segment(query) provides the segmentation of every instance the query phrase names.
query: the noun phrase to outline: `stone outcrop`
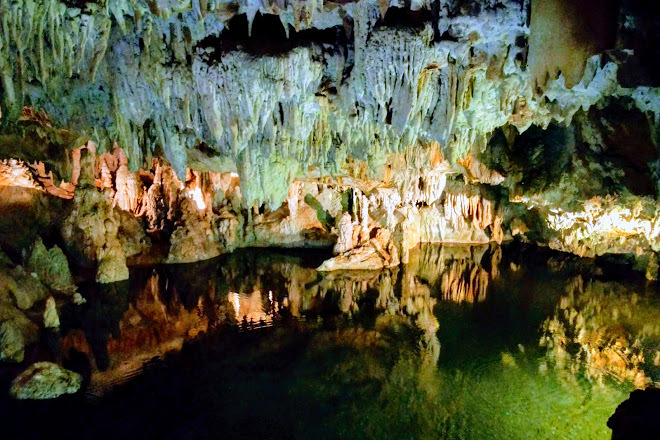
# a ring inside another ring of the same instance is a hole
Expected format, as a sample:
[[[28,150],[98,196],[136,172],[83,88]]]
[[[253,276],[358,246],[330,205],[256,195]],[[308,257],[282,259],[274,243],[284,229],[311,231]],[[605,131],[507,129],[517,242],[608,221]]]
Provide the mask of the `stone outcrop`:
[[[43,320],[44,328],[49,329],[59,329],[60,325],[60,322],[56,306],[55,299],[51,296],[46,300],[46,304],[43,316]]]
[[[29,367],[14,380],[10,389],[10,395],[17,399],[50,399],[58,397],[65,394],[72,394],[78,391],[81,385],[81,376],[77,373],[62,368],[57,365],[50,362],[38,362]]]
[[[324,262],[317,270],[322,271],[328,271],[346,269],[369,270],[375,270],[394,267],[400,263],[397,247],[392,240],[390,231],[384,228],[375,229],[374,237],[369,239],[366,243],[360,246],[341,253],[337,256]]]
[[[219,238],[215,233],[210,216],[194,202],[190,199],[185,198],[179,206],[181,215],[175,224],[175,228],[170,239],[171,243],[168,256],[167,261],[173,263],[181,263],[198,261],[212,258],[219,255],[223,251]]]
[[[39,236],[33,247],[27,263],[27,270],[36,274],[39,280],[52,291],[60,293],[71,294],[75,293],[76,287],[68,265],[68,261],[62,250],[57,245],[48,250]]]
[[[119,231],[119,218],[112,205],[110,199],[94,188],[78,188],[73,201],[73,209],[63,224],[61,233],[66,242],[69,252],[79,264],[92,265],[98,261],[98,266],[96,278],[98,282],[110,282],[128,279],[128,269],[126,265],[126,256],[117,235]]]

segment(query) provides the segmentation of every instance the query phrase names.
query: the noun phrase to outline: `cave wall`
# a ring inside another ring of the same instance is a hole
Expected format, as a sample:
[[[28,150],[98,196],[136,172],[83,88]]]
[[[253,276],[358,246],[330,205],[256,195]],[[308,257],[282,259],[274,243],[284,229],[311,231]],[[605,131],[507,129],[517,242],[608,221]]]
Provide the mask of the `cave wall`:
[[[390,154],[423,147],[433,140],[452,164],[474,148],[484,148],[488,134],[508,122],[522,131],[534,123],[545,127],[550,121],[569,122],[578,108],[591,106],[604,95],[615,94],[647,98],[649,91],[621,88],[616,79],[617,63],[587,62],[588,56],[609,47],[615,8],[593,7],[585,1],[566,11],[571,2],[546,1],[418,2],[409,3],[364,1],[346,3],[177,1],[66,2],[43,0],[3,1],[0,46],[4,130],[12,130],[25,105],[46,113],[54,126],[68,128],[94,141],[101,152],[110,151],[115,140],[126,152],[131,170],[146,166],[151,156],[165,156],[182,179],[187,167],[239,172],[247,205],[266,203],[273,209],[281,205],[294,178],[307,175],[310,168],[323,175],[345,174],[348,159],[366,162],[368,177],[380,177]],[[550,72],[546,93],[535,97],[532,90],[541,68]],[[645,109],[658,110],[654,99]],[[559,68],[565,77],[555,78]],[[579,53],[578,59],[562,61]]]
[[[532,5],[530,29],[529,63],[536,85],[543,88],[548,80],[561,74],[567,87],[574,87],[583,76],[586,61],[590,56],[615,47],[618,22],[618,0],[597,1],[587,0],[568,1],[564,0],[533,0]]]
[[[38,220],[51,225],[53,237],[79,265],[98,265],[97,279],[109,281],[128,277],[126,262],[162,246],[165,262],[192,262],[245,246],[333,246],[338,254],[328,267],[359,264],[377,268],[406,263],[408,251],[420,242],[487,242],[520,239],[587,256],[630,252],[646,258],[660,249],[658,203],[658,145],[660,98],[652,48],[645,42],[658,18],[656,9],[631,0],[601,3],[552,0],[474,0],[315,2],[282,1],[158,0],[103,1],[13,0],[0,3],[0,139],[1,171],[9,176],[26,174],[29,187],[69,201],[56,220]]]

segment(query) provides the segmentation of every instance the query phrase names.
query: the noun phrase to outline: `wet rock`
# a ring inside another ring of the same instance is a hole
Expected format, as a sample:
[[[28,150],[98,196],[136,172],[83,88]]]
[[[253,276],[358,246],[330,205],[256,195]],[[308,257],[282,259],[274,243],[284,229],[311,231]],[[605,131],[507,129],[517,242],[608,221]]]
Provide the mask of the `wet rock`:
[[[17,399],[50,399],[58,397],[65,394],[71,394],[75,393],[80,389],[81,383],[81,376],[77,373],[62,368],[56,364],[49,362],[38,362],[29,367],[14,380],[10,389],[10,395]]]
[[[137,213],[139,208],[142,196],[142,188],[137,173],[131,173],[126,164],[122,164],[117,170],[115,180],[116,189],[115,200],[120,209],[133,213]]]
[[[658,269],[659,267],[657,253],[652,253],[649,257],[645,275],[648,280],[658,280]]]
[[[118,229],[118,223],[111,219],[107,219],[103,222],[104,228],[104,240],[97,249],[98,265],[96,281],[102,283],[109,283],[128,279],[129,273],[126,263],[126,257],[120,242],[117,237]]]
[[[128,279],[128,269],[126,265],[126,256],[118,237],[120,220],[112,205],[112,200],[103,193],[92,187],[77,188],[73,201],[73,209],[65,220],[61,229],[69,254],[73,256],[80,265],[89,267],[98,264],[96,280],[105,283]]]
[[[0,324],[0,360],[9,360],[17,362],[22,362],[24,357],[24,351],[25,341],[22,333],[14,321],[5,321]]]
[[[28,319],[23,312],[14,305],[9,292],[0,288],[0,360],[9,360],[19,362],[23,361],[24,353],[24,347],[32,342],[36,341],[38,334],[38,327]]]
[[[345,252],[324,262],[316,269],[320,271],[351,270],[377,270],[385,268],[389,268],[397,266],[400,262],[397,248],[392,240],[390,231],[384,228],[380,228],[375,230],[374,238],[372,238],[365,244],[359,247]]]
[[[167,262],[172,263],[186,263],[209,259],[220,255],[223,249],[214,233],[211,221],[211,217],[205,209],[201,209],[190,199],[184,197],[179,206],[181,214],[179,219],[176,224],[176,228],[172,234],[170,241],[171,242]]]
[[[60,322],[56,307],[55,299],[52,296],[47,299],[46,304],[45,310],[43,315],[44,323],[44,328],[51,328],[58,329],[60,326]]]
[[[76,291],[76,287],[68,265],[68,261],[62,250],[58,246],[54,246],[50,249],[46,249],[44,244],[40,237],[37,237],[27,264],[28,270],[37,274],[38,278],[47,286],[55,292],[71,294]]]
[[[319,271],[349,270],[379,270],[386,267],[383,259],[378,253],[374,247],[370,246],[364,246],[359,248],[353,249],[326,261],[316,269]]]
[[[4,270],[0,269],[0,291],[10,293],[14,298],[15,303],[20,309],[25,310],[30,309],[34,303],[43,299],[47,295],[47,290],[44,285],[40,282],[36,274],[27,272],[19,265],[11,270],[7,269]]]
[[[337,223],[337,234],[338,236],[337,241],[333,249],[333,253],[340,254],[352,249],[357,245],[359,228],[358,223],[353,221],[350,213],[344,212]]]
[[[497,185],[501,183],[505,180],[505,177],[495,170],[491,170],[484,164],[476,158],[469,154],[466,157],[457,161],[461,165],[467,170],[467,178],[472,182],[478,182],[493,185]]]
[[[119,241],[126,258],[133,257],[148,252],[151,248],[151,239],[146,235],[145,230],[140,220],[131,214],[125,211],[118,211],[119,225],[117,237]]]

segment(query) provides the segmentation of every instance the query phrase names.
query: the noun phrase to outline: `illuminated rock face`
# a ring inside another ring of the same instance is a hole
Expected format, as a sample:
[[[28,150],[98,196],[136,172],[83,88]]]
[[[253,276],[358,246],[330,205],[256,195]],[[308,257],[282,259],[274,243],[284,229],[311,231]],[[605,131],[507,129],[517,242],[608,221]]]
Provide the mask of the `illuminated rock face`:
[[[64,219],[47,219],[58,226],[67,256],[78,265],[94,267],[98,281],[111,282],[128,278],[128,266],[137,261],[191,262],[208,259],[243,246],[334,247],[336,256],[321,268],[390,268],[409,261],[409,251],[420,243],[500,243],[513,237],[589,257],[612,253],[636,254],[652,279],[660,246],[657,211],[660,92],[653,52],[657,15],[655,9],[628,3],[605,6],[585,0],[444,0],[408,3],[367,0],[334,3],[241,1],[231,5],[223,0],[154,2],[75,2],[20,0],[0,4],[0,104],[2,111],[0,146],[0,187],[28,190],[67,200]]]
[[[62,368],[57,365],[50,362],[39,362],[32,365],[15,379],[10,390],[11,396],[17,399],[50,399],[58,397],[64,394],[72,394],[78,391],[81,385],[81,376],[77,373]]]

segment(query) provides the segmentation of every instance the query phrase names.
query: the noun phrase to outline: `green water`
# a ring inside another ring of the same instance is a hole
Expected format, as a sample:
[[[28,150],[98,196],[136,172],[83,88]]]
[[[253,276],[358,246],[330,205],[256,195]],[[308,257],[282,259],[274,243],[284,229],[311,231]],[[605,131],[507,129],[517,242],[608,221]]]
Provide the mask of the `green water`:
[[[87,321],[72,319],[62,341],[83,321],[85,334],[96,340],[95,357],[107,356],[108,372],[133,352],[104,351],[108,338],[129,337],[131,329],[158,325],[142,311],[158,303],[165,323],[183,322],[181,316],[203,316],[210,323],[206,332],[190,336],[182,349],[150,361],[143,373],[92,404],[82,394],[67,401],[67,409],[82,416],[49,427],[51,433],[86,438],[202,438],[391,439],[610,439],[607,419],[634,388],[660,381],[660,305],[655,285],[609,266],[526,248],[479,248],[426,246],[414,252],[409,265],[380,272],[317,273],[314,269],[325,255],[247,251],[202,264],[141,269],[132,274],[132,283],[116,286],[111,294],[86,293],[103,299],[88,302]],[[10,408],[18,418],[28,413],[28,407]],[[115,336],[101,337],[93,331],[102,327]],[[143,320],[130,318],[140,312]],[[161,322],[158,332],[168,331]]]

